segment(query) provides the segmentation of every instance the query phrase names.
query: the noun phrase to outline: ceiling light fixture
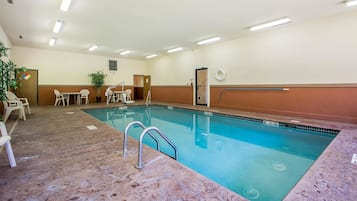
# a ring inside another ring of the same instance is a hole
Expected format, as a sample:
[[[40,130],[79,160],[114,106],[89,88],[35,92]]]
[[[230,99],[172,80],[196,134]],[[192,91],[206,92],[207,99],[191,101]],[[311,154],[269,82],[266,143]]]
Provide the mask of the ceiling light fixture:
[[[349,0],[351,1],[346,1],[346,5],[347,7],[356,6],[357,4],[357,0]]]
[[[61,11],[65,11],[64,12],[68,11],[69,7],[71,3],[71,0],[62,0],[61,7],[60,6]]]
[[[220,37],[215,37],[213,38],[208,39],[201,41],[197,42],[198,45],[202,45],[214,42],[220,40]]]
[[[63,21],[59,20],[57,20],[53,29],[54,34],[55,33],[59,33],[60,30],[63,24]]]
[[[147,59],[153,58],[157,56],[156,54],[154,54],[146,56]]]
[[[49,42],[49,46],[54,46],[55,42],[56,42],[56,38],[51,38]]]
[[[282,18],[275,20],[264,23],[259,25],[253,26],[249,28],[252,31],[254,31],[266,28],[268,28],[284,24],[292,22],[291,21],[291,19],[287,17],[283,17],[285,18]]]
[[[87,50],[89,51],[93,51],[98,48],[98,45],[94,45],[92,46]]]
[[[132,51],[128,50],[127,50],[122,52],[121,51],[120,55],[125,55],[130,53]]]
[[[169,53],[171,53],[183,50],[183,48],[181,47],[176,47],[178,48],[174,48],[167,51]]]

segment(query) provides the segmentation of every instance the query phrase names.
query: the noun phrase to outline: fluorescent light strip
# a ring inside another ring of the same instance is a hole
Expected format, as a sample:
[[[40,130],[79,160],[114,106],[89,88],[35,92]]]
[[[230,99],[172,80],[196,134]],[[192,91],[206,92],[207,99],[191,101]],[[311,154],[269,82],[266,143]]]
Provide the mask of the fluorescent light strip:
[[[153,58],[157,56],[156,54],[154,54],[146,56],[147,59]]]
[[[59,33],[60,30],[63,24],[63,21],[59,20],[57,20],[53,29],[54,34],[55,33]]]
[[[220,40],[220,37],[215,37],[213,38],[212,38],[205,40],[197,42],[198,45],[202,45],[214,42]]]
[[[181,47],[176,47],[178,48],[174,48],[167,51],[169,53],[171,53],[183,50],[183,48]]]
[[[268,28],[284,24],[291,22],[290,18],[286,17],[276,20],[274,20],[269,22],[254,26],[249,28],[252,31],[254,31],[266,28]]]
[[[71,0],[62,0],[61,7],[60,6],[61,11],[65,11],[64,12],[68,11],[69,7],[71,3]]]
[[[98,45],[94,45],[92,46],[87,50],[89,51],[93,51],[98,48]]]
[[[357,0],[350,0],[352,1],[347,1],[346,4],[347,7],[356,6],[357,4]]]
[[[56,42],[56,38],[51,38],[49,42],[49,46],[54,46],[55,42]]]
[[[120,55],[125,55],[130,53],[132,51],[128,50],[127,50],[122,52],[121,51]]]

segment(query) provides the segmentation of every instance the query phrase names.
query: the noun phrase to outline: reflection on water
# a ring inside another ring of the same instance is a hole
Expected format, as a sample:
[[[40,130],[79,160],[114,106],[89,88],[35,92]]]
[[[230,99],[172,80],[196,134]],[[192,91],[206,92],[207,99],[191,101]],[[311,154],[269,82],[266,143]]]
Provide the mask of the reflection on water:
[[[208,136],[210,133],[210,117],[201,115],[192,114],[193,122],[193,132],[195,135],[195,145],[196,145],[204,149],[207,149],[208,143],[207,145],[207,140]]]

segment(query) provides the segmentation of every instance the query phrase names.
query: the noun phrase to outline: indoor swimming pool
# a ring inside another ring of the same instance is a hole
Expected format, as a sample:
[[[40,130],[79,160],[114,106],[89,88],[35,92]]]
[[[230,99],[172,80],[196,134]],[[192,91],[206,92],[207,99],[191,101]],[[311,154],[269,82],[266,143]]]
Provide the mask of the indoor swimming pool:
[[[122,107],[99,109],[89,109],[84,111],[100,120],[124,133],[125,128],[131,121],[140,121],[146,126],[154,126],[160,129],[176,145],[178,154],[178,161],[186,166],[250,200],[281,200],[294,186],[338,133],[334,130],[320,129],[312,127],[299,126],[255,119],[250,119],[194,110],[184,109],[168,106],[153,105],[148,107],[142,106]],[[129,130],[130,137],[138,139],[143,129],[138,127],[134,127]],[[174,153],[169,145],[162,141],[160,150],[173,157]],[[156,143],[146,135],[144,143],[156,149]]]

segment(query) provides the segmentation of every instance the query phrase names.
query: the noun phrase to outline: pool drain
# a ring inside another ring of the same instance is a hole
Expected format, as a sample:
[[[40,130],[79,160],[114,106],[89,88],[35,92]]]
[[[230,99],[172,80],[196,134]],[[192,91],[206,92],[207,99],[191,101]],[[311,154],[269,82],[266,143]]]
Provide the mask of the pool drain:
[[[253,186],[248,186],[244,188],[243,188],[242,192],[243,196],[244,196],[249,199],[258,199],[260,195],[258,190],[252,187]]]
[[[274,170],[281,171],[285,171],[286,169],[286,165],[283,163],[273,163],[272,166]]]

